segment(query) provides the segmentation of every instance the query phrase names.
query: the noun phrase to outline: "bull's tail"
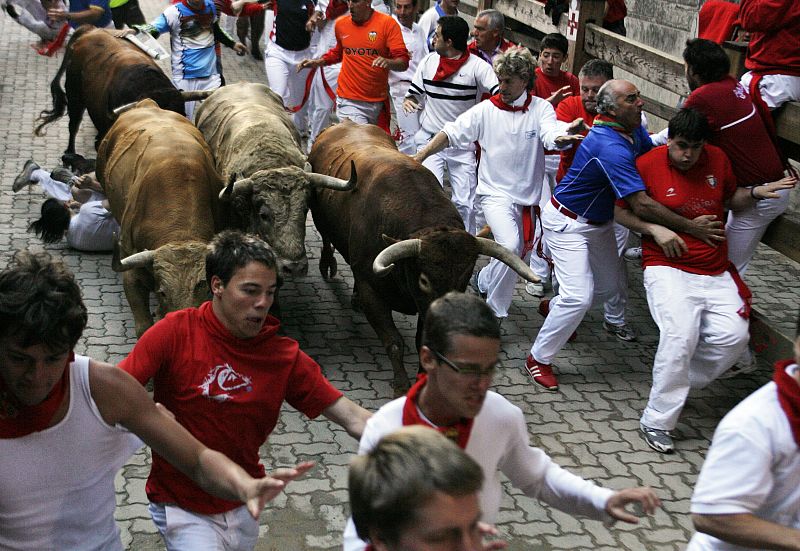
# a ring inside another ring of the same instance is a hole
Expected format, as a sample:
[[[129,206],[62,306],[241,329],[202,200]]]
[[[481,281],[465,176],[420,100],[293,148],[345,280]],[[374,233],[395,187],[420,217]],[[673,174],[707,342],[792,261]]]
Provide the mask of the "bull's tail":
[[[70,63],[72,55],[72,45],[75,40],[94,27],[85,25],[75,31],[69,41],[65,50],[64,57],[57,73],[52,81],[50,86],[53,104],[52,110],[43,110],[37,119],[40,123],[35,127],[35,136],[43,136],[45,126],[57,120],[63,116],[67,107],[67,94],[61,86],[61,79]]]

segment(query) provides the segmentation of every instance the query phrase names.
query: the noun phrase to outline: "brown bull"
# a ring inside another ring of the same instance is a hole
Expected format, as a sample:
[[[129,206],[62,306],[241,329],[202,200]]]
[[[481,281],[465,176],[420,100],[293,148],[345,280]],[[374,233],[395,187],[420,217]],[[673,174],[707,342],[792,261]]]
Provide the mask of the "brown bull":
[[[98,150],[97,175],[104,188],[113,214],[120,224],[121,228],[112,266],[117,271],[122,271],[125,293],[134,316],[137,336],[141,334],[154,323],[149,306],[150,293],[155,291],[159,304],[159,315],[182,308],[198,305],[208,298],[209,289],[205,277],[205,253],[207,244],[221,225],[218,196],[223,187],[222,182],[215,170],[212,155],[200,132],[183,116],[160,108],[149,98],[121,115],[103,139]]]
[[[393,140],[379,128],[371,125],[357,125],[348,121],[324,131],[314,144],[309,159],[315,170],[342,178],[348,177],[352,160],[359,168],[360,176],[358,187],[349,194],[334,193],[327,190],[316,190],[311,202],[313,220],[323,239],[320,269],[324,278],[336,274],[335,247],[351,267],[358,300],[369,322],[383,343],[393,366],[395,392],[399,394],[408,389],[409,380],[403,364],[403,341],[392,319],[392,311],[419,315],[416,344],[419,348],[423,319],[431,301],[451,290],[465,291],[479,253],[500,259],[529,281],[539,281],[522,260],[491,240],[475,237],[464,231],[461,217],[431,172],[409,157],[397,151]]]
[[[281,274],[289,276],[306,275],[308,263],[304,245],[305,227],[310,189],[317,186],[344,191],[355,186],[355,174],[351,182],[305,171],[306,157],[300,150],[300,138],[278,95],[262,84],[240,82],[217,89],[201,106],[196,113],[196,124],[203,134],[215,156],[217,169],[224,180],[232,182],[220,197],[228,205],[232,225],[245,231],[257,234],[270,244],[276,254]]]
[[[91,119],[98,132],[95,143],[96,147],[115,120],[114,108],[145,98],[152,98],[163,108],[184,115],[184,102],[205,97],[208,92],[180,92],[152,58],[127,40],[119,37],[117,33],[85,25],[78,28],[68,42],[63,61],[51,85],[53,109],[42,111],[36,131],[36,135],[43,135],[43,128],[63,116],[66,108],[69,116],[69,141],[66,153],[75,153],[75,139],[85,110],[88,110]],[[59,82],[66,72],[64,90]]]

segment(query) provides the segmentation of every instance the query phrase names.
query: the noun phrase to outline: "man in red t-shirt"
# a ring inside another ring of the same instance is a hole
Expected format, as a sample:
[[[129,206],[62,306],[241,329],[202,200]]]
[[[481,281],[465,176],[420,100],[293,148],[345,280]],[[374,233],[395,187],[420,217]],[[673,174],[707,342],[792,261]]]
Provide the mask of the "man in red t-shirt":
[[[656,224],[645,222],[631,212],[624,201],[619,200],[615,212],[616,221],[642,234],[644,282],[651,314],[660,330],[660,339],[653,366],[653,383],[648,403],[640,421],[642,435],[649,446],[662,453],[670,453],[674,448],[670,433],[675,427],[690,390],[705,387],[733,365],[747,345],[750,292],[728,259],[725,241],[710,245],[688,234],[675,232]],[[687,219],[721,220],[726,208],[736,210],[747,207],[758,201],[776,196],[776,191],[790,185],[782,181],[747,189],[738,187],[730,163],[722,150],[706,143],[712,135],[705,117],[694,109],[683,109],[670,120],[667,145],[652,150],[637,160],[637,167],[652,199]]]
[[[340,119],[348,119],[360,124],[377,124],[381,115],[388,130],[388,71],[406,71],[410,58],[399,25],[393,18],[372,8],[369,0],[349,0],[350,15],[340,17],[335,24],[336,45],[320,58],[302,60],[297,69],[321,67],[342,62],[337,91],[337,113]]]
[[[343,427],[354,437],[359,438],[370,413],[346,398],[322,375],[319,365],[299,349],[297,341],[277,335],[279,321],[268,314],[278,285],[275,256],[261,239],[232,231],[220,233],[211,243],[206,260],[206,272],[213,298],[199,307],[172,312],[148,330],[120,366],[143,384],[153,377],[155,401],[163,404],[190,433],[210,448],[224,453],[253,477],[264,477],[264,469],[259,460],[258,450],[273,430],[284,401],[311,418],[321,414]],[[151,472],[146,487],[151,515],[169,549],[215,549],[236,544],[236,549],[253,549],[258,537],[258,522],[250,517],[241,503],[212,497],[154,452]]]
[[[765,124],[754,104],[753,100],[744,87],[729,75],[729,60],[723,49],[714,42],[701,39],[688,40],[683,55],[686,66],[686,76],[691,92],[683,106],[695,108],[706,116],[712,131],[710,143],[719,147],[727,154],[740,187],[749,187],[779,180],[783,177],[785,166]],[[788,207],[790,190],[786,189],[777,199],[760,202],[740,211],[730,214],[726,226],[729,256],[739,272],[744,275],[750,260],[768,225]]]

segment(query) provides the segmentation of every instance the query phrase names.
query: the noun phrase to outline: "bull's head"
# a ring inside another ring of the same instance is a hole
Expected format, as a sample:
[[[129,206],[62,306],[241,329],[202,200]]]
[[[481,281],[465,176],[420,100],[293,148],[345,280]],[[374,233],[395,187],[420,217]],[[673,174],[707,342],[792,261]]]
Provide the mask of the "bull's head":
[[[391,244],[376,257],[373,263],[373,270],[380,278],[391,274],[397,264],[402,265],[402,274],[396,276],[403,278],[404,284],[414,298],[420,313],[425,313],[430,302],[452,290],[465,291],[479,253],[498,259],[503,262],[525,279],[535,282],[540,280],[520,258],[492,240],[473,236],[461,229],[449,228],[424,229],[408,239],[400,241],[394,240],[384,235],[384,241]]]
[[[279,270],[282,276],[304,276],[307,272],[308,262],[304,246],[305,234],[305,225],[311,186],[325,187],[344,191],[352,189],[356,184],[356,172],[353,166],[350,181],[302,170],[294,166],[258,171],[249,177],[232,182],[219,194],[223,205],[228,205],[232,226],[258,235],[272,247],[277,257]]]
[[[142,268],[152,272],[159,309],[159,316],[163,317],[166,313],[185,308],[198,306],[209,297],[209,288],[205,276],[206,243],[198,241],[165,244],[154,251],[143,251],[119,260],[117,247],[112,261],[112,269],[121,272],[136,268]]]

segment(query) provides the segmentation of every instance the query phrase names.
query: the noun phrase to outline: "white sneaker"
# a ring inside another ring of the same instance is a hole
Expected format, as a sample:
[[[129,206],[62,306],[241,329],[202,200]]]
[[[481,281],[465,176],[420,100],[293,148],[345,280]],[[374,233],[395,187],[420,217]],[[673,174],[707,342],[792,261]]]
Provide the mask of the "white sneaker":
[[[528,282],[525,287],[526,292],[531,295],[535,297],[543,297],[545,294],[544,283],[538,283]]]

